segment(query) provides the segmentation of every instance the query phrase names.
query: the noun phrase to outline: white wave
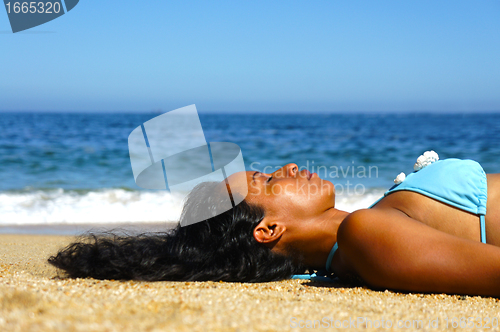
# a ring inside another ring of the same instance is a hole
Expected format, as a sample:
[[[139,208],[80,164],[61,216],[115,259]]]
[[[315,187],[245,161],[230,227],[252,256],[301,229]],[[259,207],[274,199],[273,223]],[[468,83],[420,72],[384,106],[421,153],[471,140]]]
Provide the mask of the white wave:
[[[370,206],[383,196],[386,190],[380,189],[369,189],[364,192],[359,194],[339,195],[336,196],[335,208],[348,212],[352,212],[356,210],[361,209],[367,208]]]
[[[0,192],[0,225],[37,225],[60,224],[104,224],[130,222],[178,222],[182,208],[182,197],[173,195],[165,191],[129,191],[121,189],[106,189],[88,192],[83,194],[72,191],[66,191],[62,189],[48,191],[34,191],[22,193]],[[384,190],[372,189],[361,194],[341,195],[336,196],[336,208],[349,212],[368,207],[384,194]]]
[[[178,221],[182,207],[182,197],[177,197],[165,191],[152,192],[148,191],[128,191],[121,189],[107,189],[80,194],[73,191],[66,191],[60,189],[51,191],[35,191],[24,193],[0,192],[0,225],[51,224],[77,224],[133,222],[151,222]]]

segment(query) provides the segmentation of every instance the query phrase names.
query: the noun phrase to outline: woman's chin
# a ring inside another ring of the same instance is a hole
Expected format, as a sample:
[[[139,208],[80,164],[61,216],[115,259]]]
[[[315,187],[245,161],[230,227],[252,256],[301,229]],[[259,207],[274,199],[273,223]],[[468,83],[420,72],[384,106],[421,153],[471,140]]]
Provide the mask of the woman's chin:
[[[328,180],[320,179],[321,183],[321,187],[322,191],[326,191],[326,193],[324,194],[330,195],[334,197],[335,195],[335,188],[334,184],[330,181]]]

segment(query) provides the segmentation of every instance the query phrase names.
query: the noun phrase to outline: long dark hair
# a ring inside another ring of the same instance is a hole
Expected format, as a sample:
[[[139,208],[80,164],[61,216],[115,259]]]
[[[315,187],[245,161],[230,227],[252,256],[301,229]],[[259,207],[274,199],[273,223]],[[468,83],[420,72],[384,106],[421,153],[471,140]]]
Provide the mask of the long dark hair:
[[[179,225],[168,233],[153,233],[130,236],[111,234],[90,234],[71,244],[48,259],[49,263],[58,268],[64,270],[69,277],[92,277],[98,279],[194,281],[220,281],[261,282],[279,280],[289,278],[292,274],[304,272],[305,267],[293,259],[273,252],[253,238],[253,230],[264,217],[264,212],[262,208],[243,201],[231,209],[204,221],[183,227]],[[217,183],[206,182],[199,185],[188,196],[181,216],[181,220],[197,214],[203,204],[213,196]]]

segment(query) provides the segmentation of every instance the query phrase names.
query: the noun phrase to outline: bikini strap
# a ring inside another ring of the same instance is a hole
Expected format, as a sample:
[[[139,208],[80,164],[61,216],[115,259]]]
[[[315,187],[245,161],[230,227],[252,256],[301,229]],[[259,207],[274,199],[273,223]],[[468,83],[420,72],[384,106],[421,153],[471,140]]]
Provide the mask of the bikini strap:
[[[480,217],[480,231],[481,241],[482,243],[486,243],[486,238],[485,221],[485,215],[481,214]]]
[[[326,270],[329,272],[334,273],[330,270],[330,266],[334,255],[338,248],[338,243],[336,242],[330,252],[327,259],[326,264]]]
[[[338,243],[336,242],[330,252],[327,259],[326,266],[326,271],[321,270],[311,274],[292,275],[291,278],[294,279],[304,279],[316,281],[323,281],[334,282],[335,280],[331,275],[332,271],[330,271],[330,266],[334,255],[338,248]]]
[[[291,278],[294,279],[301,279],[314,281],[329,282],[336,282],[335,278],[333,277],[326,271],[321,270],[315,273],[308,274],[292,275]]]

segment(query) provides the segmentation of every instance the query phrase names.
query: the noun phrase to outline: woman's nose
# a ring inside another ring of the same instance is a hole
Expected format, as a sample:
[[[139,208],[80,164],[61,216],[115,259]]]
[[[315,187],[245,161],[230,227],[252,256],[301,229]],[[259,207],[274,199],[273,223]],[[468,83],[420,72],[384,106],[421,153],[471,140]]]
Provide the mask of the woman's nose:
[[[297,175],[298,169],[298,165],[294,163],[290,163],[282,167],[282,172],[281,172],[283,177],[294,177]]]

